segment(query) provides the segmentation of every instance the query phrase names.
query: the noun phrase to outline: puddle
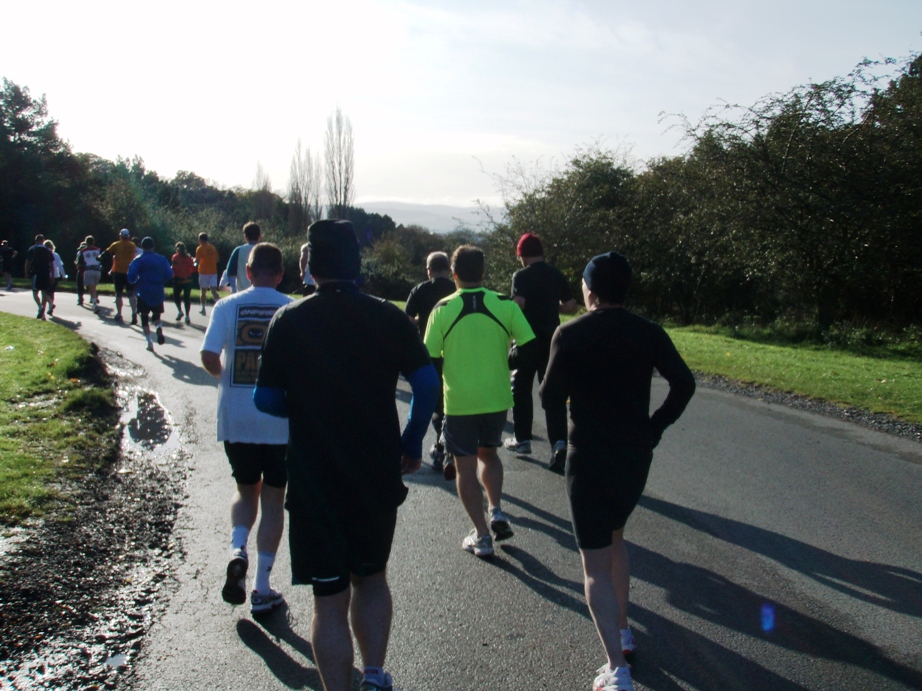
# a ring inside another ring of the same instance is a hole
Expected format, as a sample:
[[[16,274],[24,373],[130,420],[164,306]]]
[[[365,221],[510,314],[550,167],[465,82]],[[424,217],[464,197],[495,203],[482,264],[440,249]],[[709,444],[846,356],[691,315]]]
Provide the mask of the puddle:
[[[126,430],[133,441],[149,451],[167,443],[172,433],[172,426],[167,412],[161,404],[155,394],[144,391],[136,391],[133,395],[129,395],[122,418]]]
[[[117,654],[119,655],[114,655],[105,660],[105,664],[109,666],[114,668],[118,668],[126,666],[127,660],[127,654]]]

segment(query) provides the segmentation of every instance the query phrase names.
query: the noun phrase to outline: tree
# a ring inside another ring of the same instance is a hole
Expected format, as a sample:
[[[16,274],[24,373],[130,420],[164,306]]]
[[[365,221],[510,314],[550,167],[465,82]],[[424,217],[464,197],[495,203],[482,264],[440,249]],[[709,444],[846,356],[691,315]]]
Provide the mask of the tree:
[[[341,109],[338,105],[334,113],[328,118],[325,139],[326,185],[328,204],[328,213],[331,218],[345,218],[345,211],[351,205],[354,194],[354,144],[351,123],[348,117],[343,116]]]
[[[292,234],[300,234],[312,223],[322,218],[321,187],[321,178],[319,157],[315,159],[312,155],[310,147],[302,152],[301,140],[299,139],[291,162],[288,193],[289,211],[289,229]]]
[[[267,221],[273,219],[277,208],[278,198],[272,190],[271,180],[269,176],[263,168],[260,162],[257,163],[257,171],[253,181],[251,198],[253,206],[253,219]]]

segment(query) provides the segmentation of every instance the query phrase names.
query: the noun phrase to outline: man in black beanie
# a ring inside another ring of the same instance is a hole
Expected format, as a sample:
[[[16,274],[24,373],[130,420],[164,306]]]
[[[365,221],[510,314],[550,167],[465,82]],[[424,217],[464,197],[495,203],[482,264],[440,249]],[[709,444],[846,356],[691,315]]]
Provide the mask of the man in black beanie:
[[[280,309],[271,321],[263,346],[254,399],[258,410],[289,419],[288,490],[289,534],[293,583],[313,585],[314,605],[311,640],[325,691],[346,691],[352,688],[352,633],[358,642],[365,672],[359,691],[392,691],[392,680],[383,670],[393,611],[386,571],[399,508],[408,493],[400,474],[415,472],[421,465],[422,444],[439,389],[438,377],[415,326],[400,309],[386,301],[360,293],[355,283],[361,268],[359,246],[351,222],[326,219],[312,224],[308,231],[308,269],[318,287],[314,294]],[[401,436],[395,398],[398,376],[403,374],[414,391],[408,421]]]
[[[695,380],[663,328],[624,309],[625,296],[632,279],[631,268],[623,255],[612,252],[594,257],[584,270],[582,287],[587,313],[558,328],[552,340],[550,358],[540,393],[545,409],[564,404],[570,399],[570,423],[566,473],[573,526],[583,563],[587,602],[609,660],[598,672],[593,688],[631,691],[633,687],[625,656],[633,655],[635,644],[627,619],[630,565],[623,537],[624,526],[644,490],[654,450],[666,428],[679,418],[695,391]],[[669,393],[660,408],[649,415],[651,381],[654,368],[669,382]]]

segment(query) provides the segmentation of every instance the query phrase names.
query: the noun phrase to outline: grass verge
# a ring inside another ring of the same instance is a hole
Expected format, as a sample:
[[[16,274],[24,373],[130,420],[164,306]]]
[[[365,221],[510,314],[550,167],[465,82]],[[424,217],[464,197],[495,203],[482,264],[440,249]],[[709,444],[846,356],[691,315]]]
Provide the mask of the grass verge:
[[[69,501],[66,486],[69,479],[91,473],[111,463],[116,457],[119,435],[118,416],[113,389],[93,346],[62,326],[47,322],[0,313],[0,428],[0,524],[15,524],[27,518],[46,515],[51,509],[66,509]]]
[[[766,343],[730,336],[705,327],[683,327],[667,329],[679,351],[693,370],[749,383],[757,383],[777,390],[820,399],[833,403],[891,415],[908,422],[922,423],[922,363],[913,344],[862,346],[862,354],[810,343],[790,344]]]

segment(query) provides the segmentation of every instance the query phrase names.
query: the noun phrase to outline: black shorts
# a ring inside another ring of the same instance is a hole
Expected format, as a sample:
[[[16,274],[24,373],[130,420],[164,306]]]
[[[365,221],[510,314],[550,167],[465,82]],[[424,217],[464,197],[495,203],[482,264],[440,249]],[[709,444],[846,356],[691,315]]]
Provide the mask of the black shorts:
[[[125,292],[130,295],[134,294],[135,290],[135,285],[128,282],[127,274],[113,272],[112,274],[116,296],[118,296]]]
[[[50,276],[43,274],[36,274],[32,276],[32,291],[53,291],[54,283]]]
[[[287,483],[287,470],[285,464],[287,444],[269,444],[235,443],[225,441],[224,445],[226,454],[232,469],[232,475],[239,485],[255,485],[261,481],[268,486],[278,488],[284,488]]]
[[[613,449],[609,447],[601,447],[576,449],[571,447],[568,451],[566,474],[572,521],[579,549],[600,549],[612,545],[612,533],[623,528],[638,502],[644,490],[652,459],[652,452],[627,448]]]
[[[320,597],[336,595],[350,587],[351,575],[364,577],[385,571],[388,562],[396,526],[397,508],[369,508],[360,504],[349,506],[331,506],[323,500],[293,502],[290,493],[286,506],[289,513],[289,538],[292,580],[293,584],[312,585],[314,595]]]
[[[501,437],[507,418],[507,410],[497,412],[469,415],[446,415],[443,424],[443,437],[446,450],[451,454],[460,457],[478,455],[478,448],[494,448],[502,445]]]
[[[160,318],[164,310],[164,304],[162,303],[155,305],[148,305],[140,296],[137,300],[137,312],[143,319],[150,315],[156,323]]]

